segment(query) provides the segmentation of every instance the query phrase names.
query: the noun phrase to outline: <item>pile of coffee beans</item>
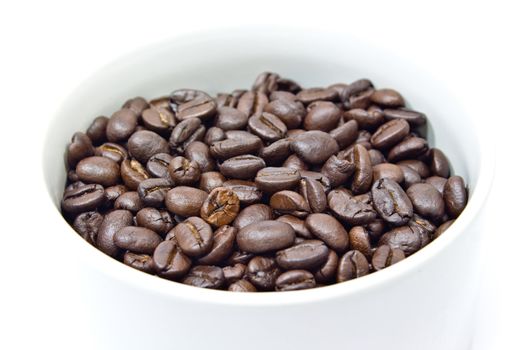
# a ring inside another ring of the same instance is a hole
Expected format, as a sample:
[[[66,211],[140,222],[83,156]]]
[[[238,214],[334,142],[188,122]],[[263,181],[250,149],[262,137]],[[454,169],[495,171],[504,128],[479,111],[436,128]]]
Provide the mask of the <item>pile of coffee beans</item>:
[[[212,97],[204,92],[191,89],[176,90],[170,95],[148,101],[140,97],[130,99],[110,117],[98,116],[84,133],[76,132],[67,148],[68,179],[61,204],[63,215],[84,239],[108,255],[138,270],[192,286],[243,292],[268,291],[289,291],[317,287],[350,280],[385,268],[415,253],[443,233],[467,205],[467,189],[461,176],[451,176],[448,160],[442,151],[430,147],[425,137],[426,115],[408,108],[402,95],[393,89],[376,89],[370,80],[363,79],[347,84],[340,83],[323,88],[303,88],[293,81],[265,71],[258,76],[251,90],[237,90]]]

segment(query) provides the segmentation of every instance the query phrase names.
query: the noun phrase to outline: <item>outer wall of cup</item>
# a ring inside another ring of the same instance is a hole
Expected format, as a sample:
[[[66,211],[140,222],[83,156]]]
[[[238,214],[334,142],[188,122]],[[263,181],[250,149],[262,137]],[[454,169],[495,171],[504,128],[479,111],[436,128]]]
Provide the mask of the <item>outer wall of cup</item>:
[[[43,178],[46,189],[42,199],[53,223],[53,231],[68,249],[67,257],[76,267],[76,276],[69,276],[85,312],[78,317],[88,321],[87,333],[98,349],[203,349],[248,346],[252,349],[376,349],[391,348],[408,350],[466,349],[470,341],[470,321],[476,298],[480,271],[480,245],[483,229],[483,204],[490,187],[492,172],[491,154],[466,105],[460,102],[461,92],[440,84],[428,73],[432,68],[397,59],[394,53],[385,52],[361,42],[329,33],[282,32],[253,28],[202,33],[151,46],[119,59],[84,82],[67,98],[50,121],[43,152]],[[215,92],[249,86],[257,74],[264,70],[275,71],[306,86],[325,85],[368,77],[379,87],[393,87],[401,91],[414,109],[425,111],[431,120],[427,133],[431,144],[439,147],[447,154],[455,172],[464,177],[469,186],[471,198],[468,207],[457,221],[442,237],[408,259],[381,272],[339,285],[292,293],[240,294],[196,289],[167,281],[135,271],[113,260],[82,241],[61,217],[58,209],[65,178],[63,159],[59,157],[74,131],[85,129],[95,116],[112,114],[129,97],[139,95],[149,98],[165,94],[176,88],[192,87]]]

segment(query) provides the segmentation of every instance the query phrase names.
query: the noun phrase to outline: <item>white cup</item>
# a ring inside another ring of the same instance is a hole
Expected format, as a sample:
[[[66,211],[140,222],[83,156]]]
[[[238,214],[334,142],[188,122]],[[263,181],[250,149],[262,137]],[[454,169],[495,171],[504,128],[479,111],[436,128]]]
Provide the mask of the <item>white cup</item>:
[[[361,42],[351,40],[342,34],[248,28],[240,30],[227,29],[190,35],[148,47],[120,58],[91,76],[66,99],[50,122],[43,148],[43,175],[48,191],[44,193],[45,209],[53,219],[53,234],[61,236],[62,248],[76,257],[73,261],[79,282],[76,286],[79,303],[84,304],[90,329],[86,330],[99,349],[252,349],[384,349],[423,350],[466,349],[469,345],[480,270],[480,245],[483,228],[483,206],[491,185],[493,170],[493,153],[488,138],[484,137],[473,117],[449,88],[433,79],[428,71],[396,58],[395,53],[385,52]],[[349,82],[367,76],[379,87],[392,87],[401,92],[413,108],[427,113],[429,120],[428,140],[447,154],[455,173],[464,177],[469,188],[470,202],[459,218],[441,237],[409,258],[385,270],[354,280],[323,288],[287,293],[235,293],[195,288],[165,280],[139,272],[114,260],[83,241],[61,217],[59,205],[66,177],[62,154],[74,131],[85,130],[95,116],[112,114],[128,97],[141,96],[150,98],[167,94],[177,88],[191,87],[214,93],[250,86],[257,74],[264,70],[277,72],[307,86],[324,86],[337,82]]]

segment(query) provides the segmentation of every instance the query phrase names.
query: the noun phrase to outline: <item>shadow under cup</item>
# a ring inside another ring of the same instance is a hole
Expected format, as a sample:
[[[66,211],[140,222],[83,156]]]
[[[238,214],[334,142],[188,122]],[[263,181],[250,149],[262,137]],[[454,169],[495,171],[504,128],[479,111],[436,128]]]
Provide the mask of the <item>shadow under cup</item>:
[[[344,37],[345,46],[341,46],[341,36],[289,32],[285,37],[276,31],[253,32],[231,31],[199,34],[154,45],[121,58],[97,72],[73,91],[50,121],[43,149],[43,169],[50,212],[56,219],[55,231],[78,258],[71,262],[78,271],[78,299],[85,307],[91,328],[88,333],[100,349],[129,349],[158,348],[189,349],[222,348],[229,344],[243,344],[253,349],[318,348],[379,349],[384,347],[410,349],[466,349],[470,340],[470,325],[480,271],[480,244],[483,225],[481,212],[491,181],[491,160],[487,158],[478,128],[451,90],[437,83],[426,71],[368,45]],[[148,99],[168,94],[176,88],[194,88],[213,93],[249,88],[260,71],[272,71],[310,87],[370,78],[377,87],[391,87],[401,92],[413,108],[427,114],[429,121],[427,134],[431,145],[439,147],[446,153],[455,174],[462,175],[469,187],[469,204],[455,224],[437,240],[407,259],[385,270],[352,281],[318,289],[286,293],[242,294],[200,289],[171,282],[136,271],[108,257],[83,241],[61,217],[60,202],[66,178],[63,154],[74,131],[85,130],[96,116],[113,114],[129,97],[142,96]]]

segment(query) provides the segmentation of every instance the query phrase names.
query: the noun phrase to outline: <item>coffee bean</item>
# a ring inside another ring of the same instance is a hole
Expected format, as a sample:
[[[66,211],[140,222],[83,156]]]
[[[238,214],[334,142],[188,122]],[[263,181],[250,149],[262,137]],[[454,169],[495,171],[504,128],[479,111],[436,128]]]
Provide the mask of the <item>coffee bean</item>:
[[[202,127],[201,120],[197,118],[189,118],[182,121],[176,125],[171,134],[169,140],[169,144],[172,149],[176,149],[178,151],[183,151],[184,143],[190,140],[197,140]],[[204,137],[204,134],[201,136]]]
[[[233,190],[225,187],[218,187],[211,191],[203,203],[200,212],[200,216],[210,224],[216,227],[229,224],[234,220],[238,213],[240,208],[240,204],[239,199]]]
[[[144,208],[137,212],[136,217],[136,221],[138,226],[144,227],[153,231],[162,236],[164,236],[172,229],[174,225],[173,220],[167,211],[161,210],[154,208],[148,207]]]
[[[326,262],[329,254],[329,250],[323,242],[318,240],[306,240],[294,246],[277,252],[276,255],[276,260],[280,267],[286,270],[303,269],[311,270],[319,267]]]
[[[350,163],[354,165],[355,171],[353,177],[351,188],[353,193],[360,194],[369,191],[371,186],[373,182],[373,172],[370,158],[367,149],[359,144],[355,144],[350,155]]]
[[[303,105],[299,102],[295,100],[295,96],[291,93],[291,99],[290,97],[286,99],[281,98],[272,100],[272,101],[264,106],[264,112],[266,112],[276,116],[285,124],[288,129],[296,128],[300,126],[306,114],[306,110]]]
[[[223,183],[223,187],[229,188],[236,194],[240,201],[242,205],[247,205],[259,202],[262,198],[263,194],[261,190],[258,188],[254,182],[241,180],[228,180]]]
[[[150,130],[164,136],[168,136],[176,124],[175,117],[171,111],[164,107],[156,107],[152,108],[148,108],[142,112],[142,121],[145,127]]]
[[[104,188],[97,184],[92,184],[88,185],[82,185],[78,187],[67,190],[65,192],[61,202],[61,207],[63,211],[69,214],[78,214],[80,213],[94,210],[103,204],[105,200]]]
[[[128,151],[124,147],[120,145],[115,143],[111,143],[107,142],[94,149],[94,155],[99,156],[105,157],[114,161],[120,164],[123,161],[129,158]]]
[[[216,105],[214,100],[206,93],[198,90],[188,89],[180,89],[172,92],[170,96],[171,108],[175,113],[177,119],[182,121],[187,119],[194,118],[206,119],[214,115],[216,111]]]
[[[409,187],[406,193],[412,202],[415,212],[434,221],[439,220],[445,213],[445,203],[441,195],[436,188],[429,184],[423,183],[418,183]]]
[[[236,235],[237,231],[236,227],[225,225],[220,227],[214,232],[213,237],[213,244],[211,249],[209,253],[203,257],[199,258],[198,263],[204,265],[213,265],[221,263],[225,259],[232,253]]]
[[[283,162],[282,167],[287,168],[299,170],[306,170],[309,168],[308,167],[304,161],[295,154],[292,154]]]
[[[238,131],[246,134],[238,134],[240,135],[232,134],[230,130],[230,138],[213,143],[210,147],[210,152],[213,157],[220,159],[226,159],[247,154],[257,154],[263,145],[260,138],[247,132]]]
[[[138,161],[131,159],[133,160],[124,160],[121,165],[120,170],[120,175],[124,183],[128,188],[132,190],[136,190],[141,182],[149,178],[149,175],[142,165]]]
[[[350,177],[354,173],[355,169],[356,163],[352,163],[348,160],[339,158],[333,154],[324,164],[320,172],[329,179],[330,185],[333,188],[341,185],[345,183]]]
[[[312,164],[322,164],[332,155],[339,151],[339,147],[335,139],[328,134],[322,131],[314,130],[315,131],[310,131],[297,135],[292,141],[290,146],[292,151],[305,161]]]
[[[398,119],[406,120],[410,124],[416,127],[426,124],[426,118],[425,114],[415,111],[407,109],[385,109],[383,112],[386,120],[394,120]]]
[[[126,108],[131,110],[131,111],[137,115],[141,115],[142,111],[148,108],[148,102],[142,97],[136,97],[126,101],[122,107],[122,108]]]
[[[358,125],[355,120],[351,120],[346,122],[342,125],[330,131],[329,134],[331,136],[335,139],[338,144],[340,149],[347,147],[353,143],[357,139],[358,133]]]
[[[294,230],[297,236],[298,236],[305,239],[313,239],[314,237],[312,234],[308,229],[305,224],[304,220],[299,219],[295,216],[289,215],[284,215],[277,218],[277,221],[283,222],[289,224]]]
[[[213,235],[211,227],[203,220],[198,217],[190,217],[183,222],[178,224],[172,229],[175,240],[182,251],[187,255],[191,257],[199,257],[209,253],[213,245]]]
[[[446,157],[442,151],[436,148],[432,148],[430,151],[430,170],[434,175],[443,177],[447,178],[450,172],[449,167],[448,161]]]
[[[400,166],[394,164],[388,163],[384,163],[373,166],[373,176],[374,182],[378,180],[383,178],[387,178],[392,180],[400,184],[404,182],[404,174]]]
[[[199,166],[196,161],[190,161],[184,157],[178,156],[171,160],[168,166],[168,172],[173,183],[177,185],[190,185],[198,181],[200,177],[201,173]]]
[[[107,125],[110,119],[104,116],[100,116],[95,118],[86,131],[86,135],[91,139],[93,145],[100,145],[106,141],[106,131]]]
[[[295,232],[291,226],[282,222],[267,220],[269,221],[261,221],[250,224],[240,229],[237,235],[237,243],[240,249],[246,252],[258,254],[283,249],[291,246],[294,242],[295,236]]]
[[[412,168],[408,166],[402,165],[398,165],[400,169],[403,173],[403,178],[404,188],[408,188],[414,184],[422,182],[421,181],[421,177],[417,171]]]
[[[345,112],[344,115],[345,120],[353,120],[357,122],[359,128],[369,130],[375,130],[383,121],[383,115],[381,110],[377,111],[372,111],[370,112],[364,109],[356,108]]]
[[[204,137],[204,143],[205,143],[209,146],[210,146],[215,142],[221,141],[225,139],[226,139],[226,137],[225,132],[221,129],[217,127],[212,127],[207,130],[207,131]]]
[[[435,239],[440,236],[453,224],[455,220],[448,220],[439,226],[434,233],[433,237],[431,238]]]
[[[403,97],[396,91],[392,89],[380,89],[375,91],[370,98],[372,102],[382,106],[391,107],[404,107],[405,103]]]
[[[346,281],[367,275],[369,272],[369,264],[366,257],[360,252],[356,250],[351,250],[346,253],[340,258],[337,270],[337,277],[336,275],[337,282],[342,282]]]
[[[387,245],[382,245],[376,249],[372,258],[371,263],[374,270],[378,271],[385,268],[390,266],[404,259],[405,257],[403,250],[396,248],[392,248]]]
[[[139,254],[127,251],[123,257],[123,263],[140,271],[151,274],[155,273],[155,266],[153,260],[151,256],[146,254]]]
[[[297,101],[296,95],[293,93],[288,91],[276,90],[278,91],[274,91],[269,94],[269,100],[272,101],[280,100],[293,101]],[[274,114],[276,114],[270,111],[266,111]],[[265,106],[265,110],[266,108],[268,106]]]
[[[350,229],[349,234],[350,245],[352,249],[356,250],[362,253],[365,257],[370,258],[372,254],[372,248],[369,236],[367,230],[362,226],[355,226]]]
[[[76,132],[73,136],[70,143],[67,148],[67,161],[69,166],[73,167],[81,160],[88,157],[92,156],[94,153],[94,151],[91,139],[85,134],[80,132]]]
[[[250,131],[254,134],[258,136],[262,139],[269,142],[273,142],[278,140],[286,136],[287,128],[285,124],[277,117],[275,115],[268,113],[264,112],[259,115],[254,115],[248,119],[248,127]]]
[[[118,197],[115,201],[114,206],[115,209],[123,209],[128,210],[135,214],[144,207],[144,205],[136,191],[131,191],[124,193]]]
[[[199,265],[191,268],[187,276],[181,281],[185,284],[203,288],[220,289],[225,283],[224,275],[221,268],[216,266],[211,266]]]
[[[166,153],[157,153],[148,159],[146,166],[148,173],[155,177],[160,178],[168,178],[169,176],[168,168],[169,164],[173,158],[170,154]]]
[[[162,207],[164,203],[167,192],[174,186],[171,180],[164,178],[155,178],[153,179],[147,179],[142,181],[137,188],[137,192],[142,202],[145,206],[158,207]]]
[[[407,160],[403,160],[399,162],[396,163],[397,165],[402,166],[406,166],[416,171],[422,179],[429,177],[431,175],[429,167],[423,162],[419,160],[413,159],[409,159]]]
[[[76,166],[76,172],[80,180],[86,183],[95,183],[104,186],[111,186],[117,184],[120,178],[120,171],[119,166],[116,162],[104,157],[93,156],[82,159]]]
[[[306,289],[314,288],[316,286],[316,282],[314,276],[309,271],[303,270],[292,270],[283,273],[277,278],[276,283],[275,289],[278,291],[290,291]]]
[[[465,208],[468,199],[467,192],[463,179],[459,176],[451,176],[447,181],[444,188],[443,196],[447,212],[452,218],[457,218]]]
[[[246,280],[239,280],[234,282],[228,287],[228,291],[239,292],[257,292],[257,290],[255,286],[248,281]]]
[[[247,90],[238,89],[234,90],[231,94],[219,93],[215,99],[216,104],[218,108],[223,107],[231,107],[235,108],[237,106],[239,99],[246,91]]]
[[[107,124],[106,131],[106,135],[107,139],[111,142],[115,142],[124,141],[128,139],[135,130],[137,126],[138,120],[137,114],[130,109],[124,108],[112,114]]]
[[[160,277],[172,280],[177,280],[186,274],[189,270],[191,266],[191,261],[181,250],[174,241],[168,240],[160,243],[156,248],[153,254],[153,262],[156,271]]]
[[[300,181],[300,192],[306,201],[306,206],[309,207],[311,212],[315,213],[319,213],[324,212],[327,206],[327,200],[324,187],[320,182],[311,178],[302,178]]]
[[[246,276],[248,280],[260,290],[270,290],[274,289],[277,278],[281,272],[273,258],[264,257],[260,256],[257,256],[250,260],[247,266]]]
[[[374,166],[379,164],[386,163],[386,160],[383,154],[379,151],[375,149],[370,149],[368,151],[372,166],[374,167]]]
[[[281,215],[283,214],[287,214],[295,216],[302,218],[306,217],[310,213],[310,209],[304,197],[296,192],[287,190],[283,190],[275,193],[271,196],[270,201],[270,207],[276,212]]]
[[[346,86],[343,91],[340,98],[342,102],[343,102],[347,103],[349,98],[353,96],[357,95],[374,87],[371,81],[367,79],[359,79],[347,85]],[[347,104],[344,108],[348,108]]]
[[[308,105],[307,112],[303,123],[304,129],[309,130],[319,130],[323,131],[328,132],[337,127],[340,118],[342,114],[341,110],[337,107],[334,103],[325,101],[318,101],[312,103]]]
[[[198,216],[200,213],[200,209],[208,196],[206,192],[195,188],[184,186],[178,186],[168,191],[166,195],[165,202],[166,208],[172,213],[186,217],[193,216]]]
[[[264,204],[253,204],[243,209],[237,216],[233,222],[233,226],[238,229],[241,229],[251,224],[256,223],[262,221],[272,220],[273,216],[272,209],[268,205]]]
[[[272,193],[283,190],[291,189],[297,185],[300,179],[300,175],[299,171],[293,169],[287,168],[272,167],[268,167],[258,171],[255,180],[256,185],[257,183],[258,188],[267,193]]]
[[[337,91],[332,89],[320,88],[311,88],[305,89],[299,92],[296,96],[298,100],[305,104],[308,104],[315,101],[333,101],[337,99],[338,95]]]
[[[220,187],[222,187],[224,183],[226,180],[224,176],[219,172],[212,171],[210,172],[206,172],[201,174],[199,186],[200,189],[209,193],[210,192],[215,188]]]
[[[266,147],[262,148],[259,153],[259,156],[264,160],[266,164],[281,164],[285,159],[289,157],[291,152],[290,147],[290,143],[291,143],[290,139],[281,139],[275,142],[274,142]]]
[[[119,197],[126,192],[127,192],[127,190],[126,186],[122,185],[114,185],[116,186],[111,186],[104,189],[104,193],[105,199],[104,207],[111,208],[114,206],[114,203],[118,197]]]
[[[432,176],[427,178],[426,178],[424,182],[431,185],[438,190],[439,193],[443,196],[445,185],[447,181],[447,178],[436,176]]]
[[[421,247],[421,239],[418,233],[413,231],[411,227],[407,226],[401,226],[393,229],[387,232],[383,235],[379,241],[379,245],[388,245],[392,248],[396,248],[400,249],[408,256],[419,250]]]
[[[369,204],[359,201],[354,197],[351,194],[347,189],[340,188],[331,191],[328,195],[328,205],[330,208],[339,219],[347,222],[353,225],[363,225],[369,223],[375,219],[377,215],[373,207]]]
[[[247,264],[254,256],[254,254],[240,251],[236,250],[232,254],[228,259],[225,263],[229,265],[242,264]]]
[[[256,92],[248,91],[243,94],[239,99],[237,105],[237,109],[249,116],[256,115],[260,115],[262,112],[265,106],[269,101],[267,96],[262,92]]]
[[[307,217],[305,222],[306,226],[312,234],[321,240],[328,246],[338,252],[343,252],[349,246],[349,239],[346,231],[342,225],[333,217],[329,215],[321,213],[314,213]]]
[[[408,226],[415,232],[419,235],[421,243],[421,248],[425,246],[430,243],[432,237],[437,227],[431,223],[431,222],[416,214],[414,214],[413,218],[408,222]]]
[[[231,266],[227,266],[223,267],[223,272],[227,284],[231,284],[242,279],[244,277],[246,269],[246,264],[236,263],[235,265]]]
[[[215,169],[216,163],[211,154],[208,145],[200,141],[193,141],[187,145],[184,154],[187,159],[191,162],[192,161],[196,162],[201,172],[213,171]]]
[[[350,94],[348,99],[345,104],[345,108],[350,109],[366,109],[370,106],[371,102],[371,97],[375,90],[371,87],[358,92],[354,94]]]
[[[392,180],[383,178],[376,181],[372,187],[372,192],[373,204],[376,211],[385,221],[395,226],[399,226],[407,223],[413,214],[413,206],[408,196],[396,182]]]
[[[427,141],[425,139],[417,137],[409,137],[399,143],[390,150],[386,158],[391,162],[397,162],[405,159],[417,157],[427,151],[428,147]]]
[[[114,257],[118,254],[120,250],[114,241],[114,237],[117,232],[124,227],[131,226],[133,222],[133,216],[131,212],[127,210],[115,210],[106,214],[98,230],[96,246],[107,255]]]
[[[96,246],[97,233],[100,226],[103,220],[104,216],[96,211],[90,211],[79,214],[73,221],[72,226],[77,233],[85,240],[91,244]]]
[[[410,127],[407,121],[403,119],[394,119],[380,126],[371,137],[370,141],[373,147],[380,149],[385,149],[390,148],[397,144],[402,140],[408,135],[410,131]]]
[[[335,277],[338,265],[339,265],[339,258],[337,254],[333,250],[329,250],[329,253],[326,262],[322,265],[316,270],[314,272],[314,277],[318,283],[328,283],[333,281]]]
[[[248,122],[249,116],[243,112],[235,108],[229,107],[219,107],[217,117],[215,122],[215,126],[224,130],[240,130],[246,127]]]
[[[113,237],[114,242],[117,247],[137,253],[148,254],[152,254],[157,246],[162,242],[162,238],[155,232],[146,228],[131,226],[126,226],[117,231]]]
[[[329,191],[330,189],[330,182],[328,178],[323,174],[319,172],[310,171],[306,170],[301,170],[300,173],[301,179],[310,179],[318,182],[324,189],[325,193]]]
[[[259,91],[265,94],[269,94],[273,91],[277,90],[278,86],[277,85],[277,80],[279,79],[279,75],[269,72],[264,72],[259,74],[256,79],[252,87],[252,91]]]
[[[223,175],[230,178],[241,179],[245,180],[254,178],[258,171],[262,169],[266,166],[264,160],[256,156],[248,154],[234,157],[229,159],[225,161],[219,165],[219,169]]]

